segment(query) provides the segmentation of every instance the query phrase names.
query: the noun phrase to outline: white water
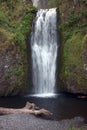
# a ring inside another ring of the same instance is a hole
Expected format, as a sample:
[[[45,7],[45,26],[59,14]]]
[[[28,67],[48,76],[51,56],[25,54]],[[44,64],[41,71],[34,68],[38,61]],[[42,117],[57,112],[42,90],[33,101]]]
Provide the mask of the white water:
[[[52,93],[49,93],[45,94],[31,94],[30,96],[30,94],[24,97],[36,97],[45,98],[43,97],[47,98],[51,98],[49,97],[54,98],[55,98],[61,95],[61,94]]]
[[[38,7],[39,1],[40,0],[32,0],[33,6]]]
[[[49,95],[49,93],[53,94],[55,93],[55,89],[56,71],[56,66],[57,50],[58,46],[57,39],[57,28],[56,24],[57,20],[57,14],[56,9],[46,9],[44,10],[42,9],[37,12],[36,20],[34,24],[33,30],[31,34],[31,41],[32,59],[32,68],[33,86],[33,90],[34,94],[44,94]]]
[[[33,6],[34,6],[39,9],[46,8],[47,6],[46,5],[48,1],[49,0],[32,0]]]

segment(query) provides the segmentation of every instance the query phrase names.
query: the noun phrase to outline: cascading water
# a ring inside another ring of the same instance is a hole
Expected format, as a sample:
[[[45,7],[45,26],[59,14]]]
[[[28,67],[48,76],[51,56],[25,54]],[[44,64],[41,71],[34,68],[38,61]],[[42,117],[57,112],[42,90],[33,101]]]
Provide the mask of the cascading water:
[[[32,0],[33,6],[38,7],[39,1],[40,0]]]
[[[32,68],[33,92],[35,94],[45,94],[49,95],[49,93],[54,94],[55,92],[55,84],[56,76],[55,78],[56,72],[56,65],[57,51],[58,47],[57,32],[57,14],[56,9],[52,8],[54,9],[40,9],[37,13],[37,15],[34,23],[33,30],[31,33],[31,42],[32,60]]]
[[[49,0],[31,0],[33,4],[33,6],[34,6],[39,9],[48,7],[46,6],[48,1]]]

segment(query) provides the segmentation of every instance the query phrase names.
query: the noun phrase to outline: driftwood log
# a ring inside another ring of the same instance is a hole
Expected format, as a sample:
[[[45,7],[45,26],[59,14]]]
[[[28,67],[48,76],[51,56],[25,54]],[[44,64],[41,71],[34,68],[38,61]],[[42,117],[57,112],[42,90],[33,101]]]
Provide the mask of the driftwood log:
[[[25,107],[18,109],[10,108],[6,108],[0,107],[0,114],[4,115],[9,114],[22,113],[28,114],[39,115],[43,115],[50,116],[53,114],[51,112],[45,109],[38,109],[37,111],[37,108],[35,104],[33,103],[27,102],[25,106]]]

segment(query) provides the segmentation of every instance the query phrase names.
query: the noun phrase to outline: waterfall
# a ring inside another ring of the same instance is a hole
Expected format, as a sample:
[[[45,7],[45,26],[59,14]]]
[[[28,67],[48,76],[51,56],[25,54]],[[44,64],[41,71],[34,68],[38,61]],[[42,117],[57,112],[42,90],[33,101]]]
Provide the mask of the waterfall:
[[[47,8],[47,5],[46,5],[48,1],[49,0],[32,0],[33,6],[34,6],[39,9],[43,8]]]
[[[33,29],[31,33],[31,42],[32,60],[32,71],[33,89],[33,93],[36,94],[43,94],[48,95],[49,93],[53,94],[55,93],[56,71],[56,65],[57,51],[58,47],[57,32],[57,13],[55,8],[51,9],[41,9],[37,12],[36,19],[35,18]]]
[[[40,0],[32,0],[33,6],[38,7],[39,1]]]

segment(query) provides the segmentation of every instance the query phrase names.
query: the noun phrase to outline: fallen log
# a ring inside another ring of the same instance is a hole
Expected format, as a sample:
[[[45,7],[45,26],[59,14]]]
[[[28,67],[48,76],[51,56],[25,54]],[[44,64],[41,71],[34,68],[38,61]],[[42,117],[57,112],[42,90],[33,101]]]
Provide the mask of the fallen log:
[[[53,114],[51,112],[45,109],[41,109],[37,110],[37,108],[35,104],[33,103],[27,102],[25,106],[25,107],[19,109],[11,108],[6,108],[0,107],[0,114],[4,115],[9,114],[22,113],[28,114],[41,115],[51,116]]]

